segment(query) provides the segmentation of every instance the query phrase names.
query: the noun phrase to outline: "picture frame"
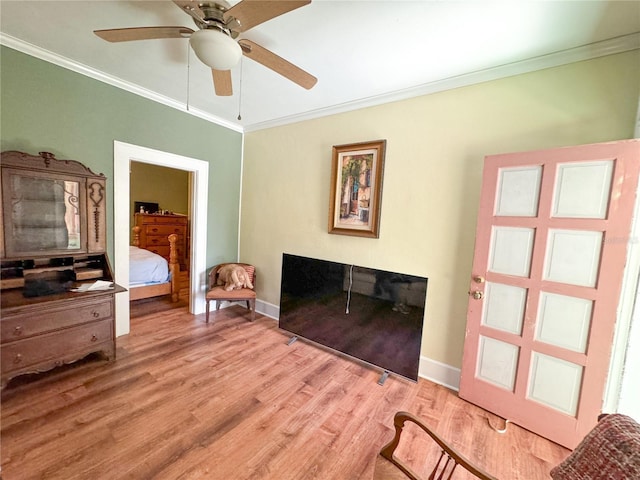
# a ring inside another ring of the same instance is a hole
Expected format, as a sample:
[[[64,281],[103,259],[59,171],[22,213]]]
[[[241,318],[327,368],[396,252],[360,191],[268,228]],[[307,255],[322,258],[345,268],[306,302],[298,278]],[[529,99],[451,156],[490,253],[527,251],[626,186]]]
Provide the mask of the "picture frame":
[[[374,238],[379,238],[383,176],[386,146],[386,139],[358,143],[333,146],[332,153],[332,167],[328,233],[335,234]]]

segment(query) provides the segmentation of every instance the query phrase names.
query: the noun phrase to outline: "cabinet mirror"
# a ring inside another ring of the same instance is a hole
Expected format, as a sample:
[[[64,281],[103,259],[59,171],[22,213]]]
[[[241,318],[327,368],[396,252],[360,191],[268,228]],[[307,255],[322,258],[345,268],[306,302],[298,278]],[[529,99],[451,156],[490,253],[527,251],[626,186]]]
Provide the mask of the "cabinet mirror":
[[[17,152],[2,152],[2,231],[3,258],[21,258],[28,256],[70,255],[105,251],[105,176],[95,174],[78,162],[56,160],[52,154],[42,152],[39,157]]]
[[[8,170],[5,174],[6,185],[2,188],[6,197],[3,202],[11,208],[7,213],[7,233],[12,237],[6,239],[7,246],[11,247],[12,253],[21,254],[29,252],[82,251],[82,238],[80,208],[80,181],[51,176],[45,177],[34,174],[29,174]]]

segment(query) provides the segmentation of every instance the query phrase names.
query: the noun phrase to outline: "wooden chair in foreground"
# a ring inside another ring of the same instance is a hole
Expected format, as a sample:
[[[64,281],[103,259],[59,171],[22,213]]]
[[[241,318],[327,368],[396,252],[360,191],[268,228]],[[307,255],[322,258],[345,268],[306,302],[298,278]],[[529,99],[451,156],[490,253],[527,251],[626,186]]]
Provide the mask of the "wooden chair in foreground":
[[[399,444],[405,422],[412,422],[428,435],[440,447],[440,454],[437,462],[426,479],[431,480],[448,480],[453,478],[456,467],[460,466],[481,480],[497,480],[497,479],[473,465],[418,418],[407,412],[397,412],[394,417],[395,435],[392,441],[383,447],[376,461],[374,480],[421,480],[416,473],[394,455],[395,451]]]
[[[209,323],[210,301],[216,301],[216,310],[219,310],[221,301],[237,302],[245,301],[248,309],[252,312],[251,321],[255,320],[255,306],[256,294],[255,290],[256,280],[256,276],[255,267],[246,263],[232,262],[217,265],[210,270],[209,275],[208,290],[205,297],[206,301],[206,323]],[[228,291],[224,290],[224,285],[218,285],[219,271],[222,267],[230,264],[236,264],[242,266],[247,273],[254,287],[253,289],[246,288],[236,289]]]

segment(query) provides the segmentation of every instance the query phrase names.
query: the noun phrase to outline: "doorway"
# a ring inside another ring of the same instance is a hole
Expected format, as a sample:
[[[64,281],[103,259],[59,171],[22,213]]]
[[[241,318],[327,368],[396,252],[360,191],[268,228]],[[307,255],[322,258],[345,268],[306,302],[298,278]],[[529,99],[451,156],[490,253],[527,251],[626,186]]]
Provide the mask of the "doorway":
[[[114,224],[119,226],[114,233],[114,258],[115,282],[128,288],[129,268],[128,260],[130,221],[130,195],[129,170],[131,161],[146,163],[188,171],[192,176],[189,202],[191,215],[190,235],[192,248],[189,262],[190,282],[189,313],[198,314],[205,312],[204,290],[206,285],[206,240],[208,181],[208,162],[116,141],[114,145]],[[129,295],[128,291],[116,296],[116,337],[130,332]]]
[[[136,245],[133,231],[137,224],[141,229],[138,239],[143,249],[152,251],[169,261],[170,248],[168,239],[169,233],[176,233],[176,255],[180,270],[175,275],[178,298],[171,295],[159,295],[130,301],[130,310],[131,330],[134,331],[136,317],[177,309],[184,312],[188,310],[189,292],[189,253],[191,240],[188,231],[190,215],[189,208],[191,173],[183,170],[139,162],[130,161],[130,182],[131,236],[130,245]],[[130,300],[139,296],[133,288],[130,292]],[[162,226],[154,225],[148,225],[149,222],[160,222]],[[157,214],[162,214],[162,218],[155,218]]]

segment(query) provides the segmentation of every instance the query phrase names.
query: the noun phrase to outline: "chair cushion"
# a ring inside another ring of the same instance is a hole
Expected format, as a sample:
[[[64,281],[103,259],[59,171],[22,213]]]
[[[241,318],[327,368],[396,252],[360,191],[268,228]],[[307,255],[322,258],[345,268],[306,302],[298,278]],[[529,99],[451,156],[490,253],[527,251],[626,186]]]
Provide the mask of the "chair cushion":
[[[238,300],[251,299],[256,298],[256,291],[249,289],[236,289],[229,291],[225,291],[224,286],[216,286],[209,290],[206,294],[206,299],[222,299],[227,300],[240,299]]]
[[[602,418],[564,462],[550,470],[551,477],[555,480],[590,480],[619,479],[640,479],[640,425],[630,417],[620,414],[611,414]]]
[[[243,267],[247,273],[249,277],[252,281],[252,283],[255,279],[254,275],[255,271],[255,267],[251,265],[244,265]]]

